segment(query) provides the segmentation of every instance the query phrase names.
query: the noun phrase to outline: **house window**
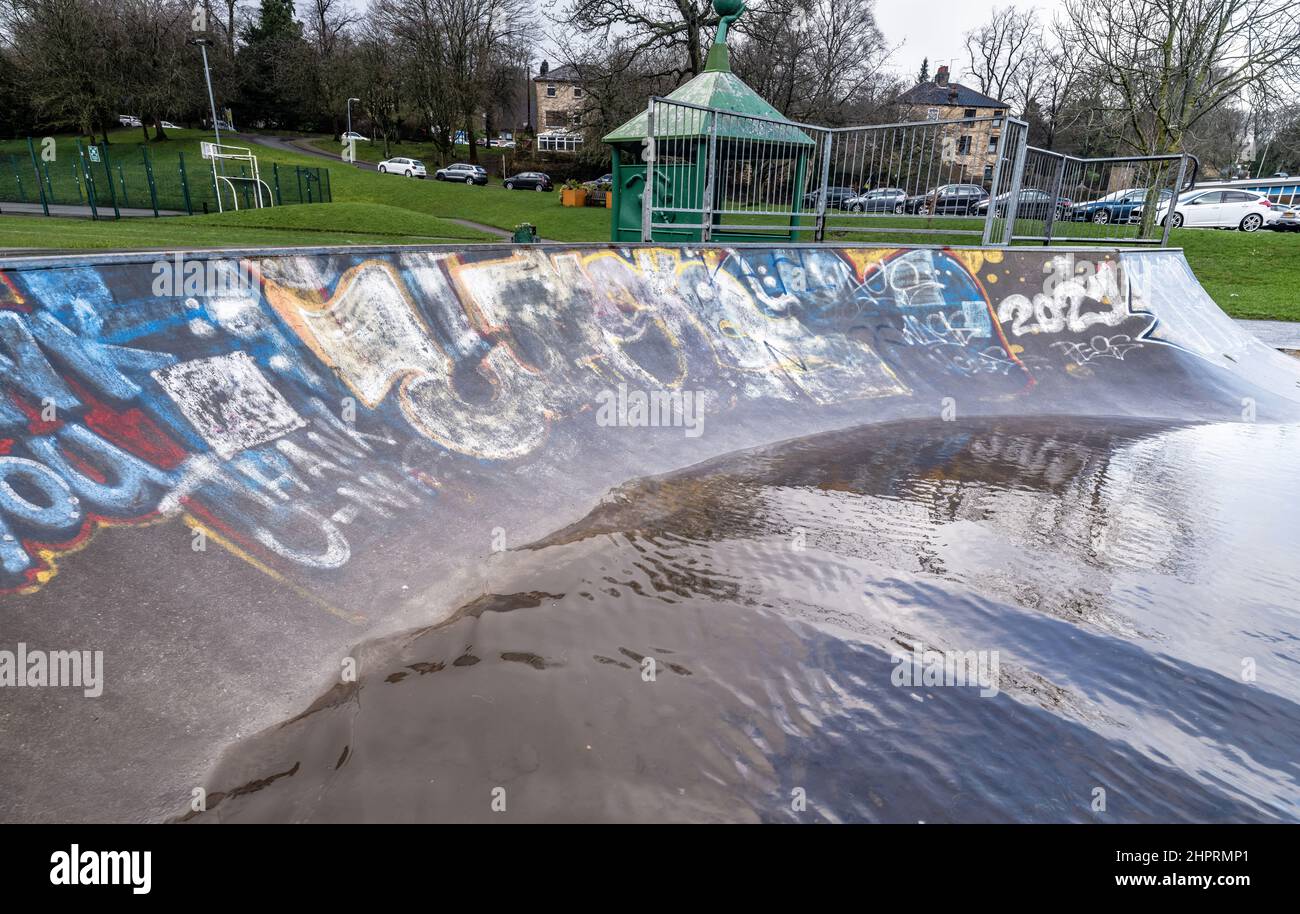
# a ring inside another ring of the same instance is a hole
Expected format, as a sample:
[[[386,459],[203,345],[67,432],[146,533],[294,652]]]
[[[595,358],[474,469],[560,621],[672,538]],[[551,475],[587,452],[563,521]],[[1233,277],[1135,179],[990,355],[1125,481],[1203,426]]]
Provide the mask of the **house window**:
[[[939,109],[935,107],[928,108],[926,118],[929,120],[939,120]]]
[[[984,167],[983,178],[984,182],[991,182],[993,177],[993,165],[987,165]]]
[[[555,84],[548,84],[546,87],[546,97],[555,97],[557,94],[557,88]]]
[[[962,135],[959,139],[957,153],[960,155],[969,155],[971,148],[971,135]]]
[[[1002,125],[1002,117],[997,117],[993,120],[991,125],[993,129],[1000,129]]]
[[[968,108],[964,110],[963,117],[968,118],[972,118],[976,117],[977,113],[977,109],[972,108]]]
[[[581,120],[581,114],[579,110],[570,111],[570,125],[575,127],[580,126]]]
[[[997,153],[999,135],[990,135],[987,151],[989,153]]]
[[[583,137],[579,134],[560,132],[540,133],[537,138],[537,148],[541,151],[575,151],[583,142]]]
[[[547,109],[544,113],[544,126],[551,128],[564,128],[569,122],[569,117],[567,112],[561,109]]]
[[[583,89],[580,87],[575,86],[573,89],[573,94],[575,98],[582,98],[584,94]]]

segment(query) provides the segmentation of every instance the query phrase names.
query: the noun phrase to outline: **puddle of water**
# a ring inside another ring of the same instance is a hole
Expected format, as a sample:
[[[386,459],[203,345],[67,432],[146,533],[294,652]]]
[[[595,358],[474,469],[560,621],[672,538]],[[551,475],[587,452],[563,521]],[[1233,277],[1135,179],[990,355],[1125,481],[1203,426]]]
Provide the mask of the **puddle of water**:
[[[584,521],[504,557],[490,573],[493,590],[442,624],[365,647],[357,683],[339,686],[298,717],[231,750],[210,779],[207,819],[299,821],[1147,821],[1300,819],[1300,631],[1296,613],[1300,427],[1042,420],[876,425],[735,455],[612,492]],[[941,684],[945,669],[916,648],[952,653],[948,678],[969,669],[968,684]]]

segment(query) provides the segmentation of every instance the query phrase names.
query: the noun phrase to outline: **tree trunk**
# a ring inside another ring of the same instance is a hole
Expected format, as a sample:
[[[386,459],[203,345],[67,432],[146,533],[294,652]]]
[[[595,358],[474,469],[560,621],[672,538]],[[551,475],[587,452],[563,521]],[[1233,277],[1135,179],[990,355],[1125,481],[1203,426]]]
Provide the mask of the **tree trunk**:
[[[466,139],[469,149],[469,160],[471,164],[478,164],[478,157],[476,139],[475,133],[473,127],[473,117],[472,113],[465,113],[465,127]]]
[[[154,140],[156,142],[164,141],[168,139],[163,128],[162,123],[163,118],[155,117],[154,122],[155,131]]]

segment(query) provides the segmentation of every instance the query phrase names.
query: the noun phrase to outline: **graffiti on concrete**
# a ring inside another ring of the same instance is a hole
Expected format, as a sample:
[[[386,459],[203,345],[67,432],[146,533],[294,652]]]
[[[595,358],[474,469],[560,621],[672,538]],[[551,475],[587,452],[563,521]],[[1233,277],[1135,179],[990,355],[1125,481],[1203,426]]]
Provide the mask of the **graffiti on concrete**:
[[[158,284],[149,260],[17,269],[0,275],[0,590],[30,593],[54,577],[61,555],[83,547],[100,527],[178,519],[269,574],[343,567],[353,552],[349,526],[362,520],[383,524],[438,500],[443,483],[424,456],[490,462],[527,461],[539,453],[555,425],[595,411],[601,390],[692,391],[711,416],[755,399],[822,405],[910,396],[958,380],[968,396],[1014,397],[1032,392],[1039,373],[1105,355],[1121,360],[1154,320],[1129,309],[1118,265],[1108,261],[1085,271],[1038,254],[1012,268],[997,251],[782,249],[581,248],[270,256],[237,262],[238,274],[251,279],[198,294],[183,284]],[[1049,293],[999,295],[1040,268],[1056,283]],[[1038,333],[1066,343],[1064,354],[1045,345],[1031,360],[1024,346]],[[1130,336],[1097,336],[1096,329],[1128,330]]]

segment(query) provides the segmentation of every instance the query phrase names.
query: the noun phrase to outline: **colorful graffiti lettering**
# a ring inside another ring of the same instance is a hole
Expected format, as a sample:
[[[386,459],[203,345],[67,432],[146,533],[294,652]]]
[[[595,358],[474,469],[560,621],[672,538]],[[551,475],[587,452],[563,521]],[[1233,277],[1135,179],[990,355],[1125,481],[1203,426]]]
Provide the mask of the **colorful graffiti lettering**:
[[[762,399],[819,405],[902,397],[951,378],[980,383],[981,394],[1002,397],[1031,389],[1034,381],[1015,336],[1031,332],[1067,334],[1128,317],[1114,263],[1058,282],[1055,296],[991,298],[979,274],[996,262],[993,256],[935,250],[833,249],[758,250],[592,247],[555,250],[513,249],[466,254],[406,251],[377,256],[336,254],[271,256],[235,263],[241,283],[221,283],[203,296],[181,282],[159,286],[149,260],[12,270],[0,280],[0,589],[27,593],[53,578],[59,554],[81,548],[99,527],[180,520],[270,574],[342,568],[353,554],[349,526],[364,518],[382,524],[439,499],[444,482],[431,463],[446,459],[495,462],[527,461],[542,448],[554,426],[594,410],[597,392],[622,383],[642,390],[699,390],[711,410]],[[1124,354],[1136,344],[1115,336],[1100,350],[1092,334],[1067,343],[1072,360]],[[1080,302],[1100,295],[1112,311],[1080,310]]]

